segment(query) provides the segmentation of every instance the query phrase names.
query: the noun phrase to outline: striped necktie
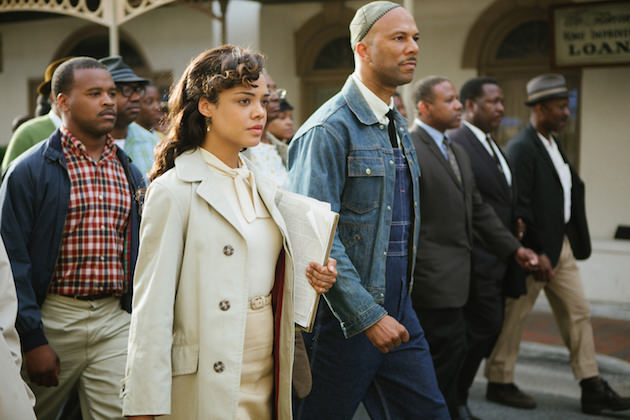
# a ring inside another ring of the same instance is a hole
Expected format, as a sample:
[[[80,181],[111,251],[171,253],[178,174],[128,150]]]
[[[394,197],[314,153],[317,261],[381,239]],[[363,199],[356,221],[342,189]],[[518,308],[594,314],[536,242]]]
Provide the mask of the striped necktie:
[[[445,148],[447,155],[447,159],[449,162],[452,169],[455,174],[458,181],[460,185],[462,184],[461,173],[457,162],[455,156],[446,136],[444,136],[443,140],[443,144]]]

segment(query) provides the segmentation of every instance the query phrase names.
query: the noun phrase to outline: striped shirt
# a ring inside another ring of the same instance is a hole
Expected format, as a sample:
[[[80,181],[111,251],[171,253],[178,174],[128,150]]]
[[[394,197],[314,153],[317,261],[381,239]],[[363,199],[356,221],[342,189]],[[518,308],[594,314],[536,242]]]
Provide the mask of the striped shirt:
[[[120,295],[128,291],[130,280],[126,275],[127,237],[129,233],[128,226],[132,203],[130,188],[122,165],[116,155],[117,146],[113,143],[113,139],[108,135],[105,147],[97,162],[88,155],[85,146],[64,127],[61,127],[61,140],[71,186],[69,204],[58,260],[49,288],[50,293],[79,296],[90,296],[104,294]]]

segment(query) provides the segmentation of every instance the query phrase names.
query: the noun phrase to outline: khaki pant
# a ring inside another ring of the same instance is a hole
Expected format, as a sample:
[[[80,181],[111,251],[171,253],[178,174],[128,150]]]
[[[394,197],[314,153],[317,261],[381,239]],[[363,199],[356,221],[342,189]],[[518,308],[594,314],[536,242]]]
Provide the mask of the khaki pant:
[[[585,297],[578,268],[568,240],[565,235],[560,257],[554,271],[554,275],[548,283],[534,281],[533,276],[527,276],[527,294],[517,299],[507,299],[503,327],[499,338],[492,353],[486,362],[485,375],[490,382],[505,383],[513,382],[514,370],[519,349],[524,321],[531,310],[541,290],[544,289],[564,342],[570,353],[570,362],[575,378],[579,380],[598,375],[598,369],[595,358],[595,352],[589,305]]]
[[[77,382],[83,420],[98,419],[109,420],[122,418],[122,406],[119,395],[126,362],[130,315],[120,307],[120,299],[112,297],[91,301],[84,301],[52,294],[49,294],[43,304],[41,309],[44,331],[49,343],[60,359],[59,385],[55,387],[41,387],[28,382],[36,397],[35,411],[39,420],[55,419],[73,387]]]

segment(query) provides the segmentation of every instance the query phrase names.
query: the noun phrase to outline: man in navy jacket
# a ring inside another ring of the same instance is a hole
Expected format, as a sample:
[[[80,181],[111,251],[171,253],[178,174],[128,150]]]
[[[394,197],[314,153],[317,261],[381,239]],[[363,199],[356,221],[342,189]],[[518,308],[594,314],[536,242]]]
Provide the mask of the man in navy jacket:
[[[22,155],[9,167],[0,191],[0,231],[7,248],[18,296],[18,313],[16,325],[22,346],[26,373],[37,400],[35,411],[39,419],[55,418],[73,386],[78,383],[84,417],[122,418],[118,395],[125,364],[133,275],[139,239],[139,190],[144,188],[143,177],[124,152],[117,147],[109,134],[116,118],[116,87],[107,69],[96,60],[83,57],[67,61],[56,70],[52,82],[53,92],[63,116],[63,125],[47,140]]]

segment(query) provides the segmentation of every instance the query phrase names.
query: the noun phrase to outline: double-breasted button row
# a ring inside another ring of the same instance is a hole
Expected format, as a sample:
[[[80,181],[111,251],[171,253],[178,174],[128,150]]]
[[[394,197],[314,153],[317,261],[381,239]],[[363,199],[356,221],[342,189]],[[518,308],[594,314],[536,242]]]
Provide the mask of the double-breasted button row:
[[[233,246],[229,245],[225,245],[223,248],[223,251],[224,255],[229,256],[233,255],[234,251],[234,250]]]
[[[221,373],[225,370],[225,366],[223,362],[219,361],[218,361],[214,363],[213,368],[216,373]]]
[[[227,300],[222,300],[219,302],[219,306],[220,310],[225,311],[229,310],[231,306],[229,301]]]

